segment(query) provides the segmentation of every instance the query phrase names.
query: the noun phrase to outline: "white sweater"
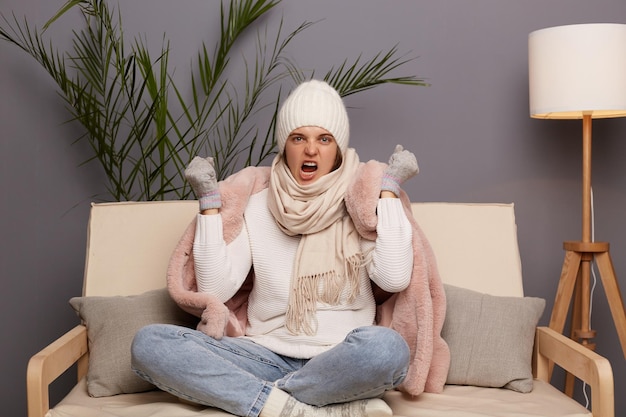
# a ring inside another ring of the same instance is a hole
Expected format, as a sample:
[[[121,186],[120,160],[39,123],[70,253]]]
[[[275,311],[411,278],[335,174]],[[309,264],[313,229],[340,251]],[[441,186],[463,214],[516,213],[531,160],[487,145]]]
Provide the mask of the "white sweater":
[[[280,354],[297,358],[310,358],[329,349],[343,340],[348,333],[355,328],[373,324],[375,316],[375,303],[370,283],[370,279],[385,291],[398,293],[409,285],[413,261],[412,230],[399,199],[386,198],[379,200],[377,211],[378,219],[376,243],[362,239],[361,246],[363,253],[370,253],[371,259],[366,268],[361,268],[359,294],[352,303],[346,303],[347,289],[339,305],[330,305],[320,302],[317,306],[317,334],[310,336],[304,334],[294,335],[285,328],[285,315],[288,303],[290,284],[296,252],[301,236],[288,236],[279,229],[267,207],[267,189],[251,196],[244,214],[244,224],[241,233],[228,245],[224,243],[221,215],[198,215],[193,251],[198,291],[209,292],[225,302],[235,294],[242,284],[253,264],[256,278],[249,298],[246,337]]]

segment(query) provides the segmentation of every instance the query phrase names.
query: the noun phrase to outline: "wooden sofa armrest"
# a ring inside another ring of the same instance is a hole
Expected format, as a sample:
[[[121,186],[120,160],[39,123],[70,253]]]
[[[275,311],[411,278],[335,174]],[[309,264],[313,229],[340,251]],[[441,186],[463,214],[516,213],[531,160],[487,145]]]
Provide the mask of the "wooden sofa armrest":
[[[614,385],[612,369],[609,361],[605,358],[567,337],[547,327],[537,327],[533,363],[535,367],[535,377],[546,382],[550,382],[552,362],[586,383],[591,387],[591,410],[594,417],[614,417]]]
[[[42,417],[49,411],[49,385],[73,365],[77,362],[78,374],[78,381],[86,375],[88,366],[88,346],[87,331],[85,325],[78,325],[66,333],[29,359],[27,370],[27,391],[28,417]]]

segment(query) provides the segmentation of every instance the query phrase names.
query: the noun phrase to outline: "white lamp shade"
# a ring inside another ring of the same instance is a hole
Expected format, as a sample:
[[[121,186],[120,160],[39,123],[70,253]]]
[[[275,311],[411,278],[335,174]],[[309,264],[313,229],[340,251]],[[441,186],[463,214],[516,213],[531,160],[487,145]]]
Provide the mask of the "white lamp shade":
[[[595,118],[626,117],[626,25],[601,23],[560,26],[533,31],[529,36],[529,87],[530,113],[532,118],[581,119],[585,113]]]

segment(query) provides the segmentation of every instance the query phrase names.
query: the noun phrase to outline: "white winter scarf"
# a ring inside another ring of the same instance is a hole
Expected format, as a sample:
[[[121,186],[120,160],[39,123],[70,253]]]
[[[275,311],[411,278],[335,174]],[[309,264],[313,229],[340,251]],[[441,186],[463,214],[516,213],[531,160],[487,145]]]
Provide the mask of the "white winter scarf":
[[[282,231],[291,236],[302,235],[295,259],[286,318],[286,327],[293,334],[315,335],[317,329],[316,310],[318,301],[333,305],[339,304],[343,290],[347,285],[349,292],[348,301],[352,300],[358,295],[359,283],[359,270],[361,266],[360,239],[353,223],[345,208],[344,197],[349,184],[354,177],[359,164],[359,159],[354,149],[349,148],[343,157],[343,161],[340,167],[309,185],[301,186],[293,177],[280,155],[275,158],[271,168],[268,202],[269,209]]]

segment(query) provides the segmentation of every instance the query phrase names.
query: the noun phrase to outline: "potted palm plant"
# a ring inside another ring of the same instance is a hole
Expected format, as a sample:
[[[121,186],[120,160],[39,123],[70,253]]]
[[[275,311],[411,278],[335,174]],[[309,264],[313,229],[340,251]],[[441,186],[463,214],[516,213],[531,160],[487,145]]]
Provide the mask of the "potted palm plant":
[[[256,30],[256,57],[246,59],[244,85],[234,85],[225,75],[230,64],[233,47],[260,18],[274,9],[281,0],[224,0],[220,7],[221,21],[219,40],[212,48],[203,43],[195,59],[188,86],[181,88],[174,82],[169,61],[170,47],[165,34],[159,53],[153,56],[142,38],[125,39],[121,12],[103,0],[68,0],[41,30],[34,29],[25,19],[0,17],[0,38],[22,49],[41,65],[54,80],[73,120],[82,124],[84,134],[77,140],[86,140],[106,175],[108,192],[114,201],[184,199],[191,195],[191,188],[184,180],[183,171],[196,154],[214,155],[218,177],[222,179],[238,169],[250,165],[259,165],[276,151],[273,139],[274,121],[281,100],[280,84],[286,77],[298,82],[316,75],[302,70],[283,53],[290,42],[311,26],[312,22],[305,22],[285,34],[282,20],[275,36],[268,40],[267,30]],[[369,60],[344,61],[328,69],[322,77],[345,96],[388,83],[422,86],[427,84],[414,76],[391,77],[389,73],[410,61],[395,46],[387,51],[381,51]],[[72,9],[79,9],[84,26],[72,32],[72,46],[69,51],[59,51],[46,36],[46,29]],[[262,110],[271,112],[267,126],[260,128],[250,122]]]

